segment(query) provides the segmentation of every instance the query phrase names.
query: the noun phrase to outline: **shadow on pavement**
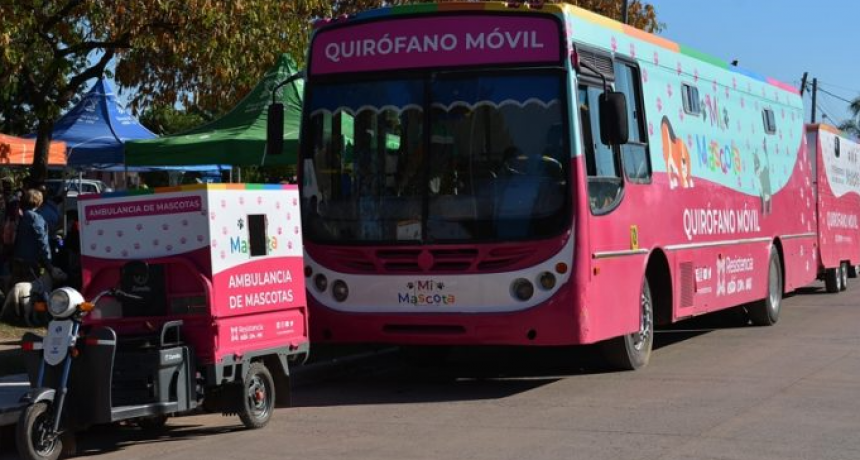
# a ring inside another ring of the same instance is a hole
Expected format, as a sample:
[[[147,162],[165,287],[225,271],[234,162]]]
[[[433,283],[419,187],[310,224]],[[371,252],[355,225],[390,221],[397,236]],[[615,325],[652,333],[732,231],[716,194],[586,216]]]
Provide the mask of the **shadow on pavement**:
[[[572,347],[436,347],[405,348],[369,363],[365,363],[323,381],[302,387],[294,393],[294,404],[299,407],[318,407],[352,405],[416,403],[501,399],[544,386],[565,378],[598,374],[616,371],[605,366],[599,345]],[[721,329],[752,327],[743,308],[735,308],[686,320],[665,328],[658,328],[654,344],[655,351]]]
[[[81,457],[101,455],[106,453],[122,451],[127,446],[192,440],[245,429],[242,425],[216,426],[206,426],[188,423],[189,418],[172,418],[164,428],[159,430],[145,430],[134,426],[112,425],[97,426],[76,435],[77,445],[76,456]]]

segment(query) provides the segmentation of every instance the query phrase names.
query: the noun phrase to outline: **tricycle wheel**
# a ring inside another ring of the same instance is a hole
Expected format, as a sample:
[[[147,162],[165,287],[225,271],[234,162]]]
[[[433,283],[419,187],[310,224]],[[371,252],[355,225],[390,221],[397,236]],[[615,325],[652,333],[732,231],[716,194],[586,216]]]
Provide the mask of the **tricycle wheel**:
[[[57,460],[62,452],[62,442],[59,436],[53,432],[52,412],[48,404],[43,401],[26,407],[21,414],[16,429],[16,443],[19,454],[24,460]]]
[[[274,410],[275,394],[273,378],[263,363],[255,362],[250,365],[247,375],[243,382],[242,400],[240,405],[239,416],[243,424],[248,428],[260,428],[265,426],[269,421]]]

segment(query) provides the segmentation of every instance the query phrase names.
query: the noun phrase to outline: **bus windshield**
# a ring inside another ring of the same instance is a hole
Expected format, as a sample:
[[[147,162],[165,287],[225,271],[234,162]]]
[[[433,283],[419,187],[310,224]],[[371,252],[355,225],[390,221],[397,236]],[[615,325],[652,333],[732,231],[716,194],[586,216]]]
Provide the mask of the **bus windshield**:
[[[565,123],[563,78],[561,73],[532,71],[508,74],[464,73],[434,74],[423,78],[360,82],[340,82],[316,84],[310,90],[302,185],[303,208],[308,229],[305,236],[314,242],[373,243],[500,241],[538,239],[559,234],[569,222],[569,153]]]

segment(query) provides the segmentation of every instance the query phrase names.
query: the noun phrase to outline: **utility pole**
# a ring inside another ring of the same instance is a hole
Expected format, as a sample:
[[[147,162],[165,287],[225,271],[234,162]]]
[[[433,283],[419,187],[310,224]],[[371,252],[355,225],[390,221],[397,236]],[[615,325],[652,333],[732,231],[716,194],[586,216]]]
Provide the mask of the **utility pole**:
[[[817,78],[813,78],[812,82],[811,105],[811,123],[814,124],[816,123],[816,119],[817,97]]]
[[[622,9],[621,11],[622,21],[624,24],[628,24],[628,4],[629,0],[622,0]]]
[[[806,89],[806,87],[808,76],[808,72],[804,72],[802,78],[799,90],[801,97]]]

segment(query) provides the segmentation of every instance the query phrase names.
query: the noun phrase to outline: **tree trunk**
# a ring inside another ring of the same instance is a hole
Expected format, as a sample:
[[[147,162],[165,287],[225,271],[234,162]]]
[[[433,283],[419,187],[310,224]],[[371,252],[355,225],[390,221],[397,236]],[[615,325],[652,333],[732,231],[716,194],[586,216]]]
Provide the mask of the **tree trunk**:
[[[33,163],[30,170],[30,178],[33,184],[38,184],[44,182],[47,177],[47,165],[50,145],[52,138],[53,124],[53,120],[39,120],[37,127],[37,133]]]

